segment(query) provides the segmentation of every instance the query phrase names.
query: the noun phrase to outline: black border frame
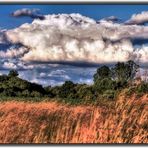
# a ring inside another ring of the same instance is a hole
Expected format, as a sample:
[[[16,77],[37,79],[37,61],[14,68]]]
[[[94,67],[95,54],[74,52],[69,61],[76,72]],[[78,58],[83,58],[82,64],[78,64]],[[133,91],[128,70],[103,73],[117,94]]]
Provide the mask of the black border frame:
[[[78,1],[80,2],[72,0],[66,1],[62,0],[64,1],[58,1],[60,0],[54,1],[49,1],[51,0],[46,1],[42,0],[44,1],[39,0],[41,1],[24,1],[26,0],[20,1],[6,1],[0,0],[0,6],[1,4],[8,5],[12,5],[19,4],[17,5],[21,4],[20,5],[24,4],[29,5],[33,4],[36,5],[40,4],[41,5],[45,4],[58,5],[62,5],[62,4],[66,5],[70,5],[74,4],[81,5],[81,4],[86,5],[92,5],[96,4],[101,5],[120,5],[118,4],[125,5],[148,5],[148,0],[144,1],[136,1],[132,0],[134,1],[129,0],[128,2],[123,0],[119,1],[121,0],[106,1],[108,0],[102,1],[104,0],[88,1],[80,1],[82,0]]]

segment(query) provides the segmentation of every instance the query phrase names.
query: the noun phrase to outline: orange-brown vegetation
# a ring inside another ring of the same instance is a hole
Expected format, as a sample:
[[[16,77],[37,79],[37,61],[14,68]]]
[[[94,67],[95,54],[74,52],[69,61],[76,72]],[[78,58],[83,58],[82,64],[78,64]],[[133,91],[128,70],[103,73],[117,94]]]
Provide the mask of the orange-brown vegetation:
[[[90,106],[72,106],[60,104],[56,102],[42,102],[38,103],[20,102],[15,101],[1,102],[0,105],[0,143],[148,143],[148,108],[147,104],[148,100],[148,96],[146,95],[140,98],[126,98],[121,95],[115,103],[114,107],[111,108],[103,106],[96,107]]]

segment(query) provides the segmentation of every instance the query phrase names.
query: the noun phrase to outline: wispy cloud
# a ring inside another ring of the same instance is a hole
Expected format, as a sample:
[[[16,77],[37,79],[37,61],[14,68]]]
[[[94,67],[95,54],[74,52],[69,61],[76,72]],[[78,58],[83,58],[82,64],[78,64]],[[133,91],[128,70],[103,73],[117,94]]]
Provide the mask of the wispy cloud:
[[[24,9],[20,9],[15,11],[11,13],[11,16],[16,17],[22,17],[27,16],[32,18],[37,19],[43,20],[44,18],[44,16],[38,13],[41,11],[38,9],[34,9],[22,8]]]
[[[119,17],[113,16],[109,16],[111,17],[107,17],[100,20],[97,22],[106,21],[113,22],[117,22],[121,20],[122,19],[117,18]]]

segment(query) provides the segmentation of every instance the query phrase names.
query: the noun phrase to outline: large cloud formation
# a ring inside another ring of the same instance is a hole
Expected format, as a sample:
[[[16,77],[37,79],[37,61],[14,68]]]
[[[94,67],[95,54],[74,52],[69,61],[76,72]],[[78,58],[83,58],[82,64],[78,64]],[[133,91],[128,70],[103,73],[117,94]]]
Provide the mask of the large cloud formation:
[[[9,30],[0,30],[0,73],[6,74],[11,69],[16,69],[19,71],[20,77],[27,80],[45,85],[59,85],[63,83],[67,80],[71,80],[76,83],[84,83],[91,84],[93,75],[96,70],[96,66],[103,64],[111,64],[115,62],[120,61],[134,60],[145,68],[148,64],[148,26],[138,23],[134,24],[125,22],[126,23],[122,23],[118,21],[119,19],[114,16],[102,19],[98,21],[88,17],[83,16],[79,14],[56,14],[51,15],[43,15],[44,19],[34,19],[32,23],[26,23],[17,28]],[[21,17],[22,13],[19,14]],[[139,16],[137,14],[135,17]],[[140,15],[144,13],[138,14]]]
[[[148,50],[146,45],[141,46],[137,48],[133,46],[132,40],[137,39],[148,39],[148,26],[128,25],[121,24],[110,21],[102,21],[98,24],[95,20],[78,14],[60,14],[56,15],[52,15],[46,15],[44,20],[35,19],[31,24],[26,23],[18,28],[6,31],[6,35],[9,41],[13,43],[20,43],[27,47],[27,51],[22,55],[21,60],[26,61],[55,62],[72,62],[77,63],[81,62],[96,63],[111,63],[119,61],[126,61],[131,59],[143,63],[148,63]]]

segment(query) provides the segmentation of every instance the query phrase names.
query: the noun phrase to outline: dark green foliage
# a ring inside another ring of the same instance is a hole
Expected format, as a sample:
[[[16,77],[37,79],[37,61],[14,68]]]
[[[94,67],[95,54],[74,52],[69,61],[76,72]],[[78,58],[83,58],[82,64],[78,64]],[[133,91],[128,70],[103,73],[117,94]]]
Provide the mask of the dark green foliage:
[[[148,83],[142,82],[141,84],[136,87],[136,93],[139,94],[144,94],[148,93]]]
[[[107,66],[103,66],[99,68],[98,67],[96,74],[94,74],[93,78],[94,76],[94,82],[95,84],[98,80],[99,78],[99,80],[102,79],[107,78],[111,78],[111,71],[109,67]]]
[[[0,96],[9,96],[14,97],[18,96],[23,97],[40,97],[44,95],[46,93],[44,89],[41,85],[33,83],[31,83],[25,80],[23,80],[17,77],[18,75],[19,74],[15,71],[10,71],[10,72],[7,77],[6,75],[0,76]]]
[[[128,86],[130,87],[126,89],[126,93],[129,97],[130,96],[134,94],[138,96],[142,96],[146,94],[148,94],[148,83],[147,83],[143,81],[143,83],[142,81],[139,85],[135,86]]]
[[[116,94],[116,91],[118,91],[128,86],[128,82],[133,80],[139,67],[137,64],[132,61],[129,61],[125,63],[123,62],[118,62],[115,66],[110,69],[109,67],[105,66],[103,66],[97,69],[97,71],[94,75],[94,87],[96,91],[102,94],[104,94],[106,95],[105,91],[112,91],[112,93],[110,94]],[[113,96],[115,96],[116,95],[111,95]]]
[[[138,72],[139,66],[140,65],[138,65],[133,61],[131,60],[126,63],[127,70],[124,72],[126,72],[126,76],[127,80],[133,80],[134,79],[137,72]]]
[[[15,70],[10,70],[9,74],[7,75],[10,77],[17,77],[19,75],[17,71]]]
[[[8,78],[7,75],[0,75],[0,83],[5,81],[9,79]]]
[[[73,82],[69,81],[65,81],[65,83],[60,87],[59,92],[59,97],[62,98],[71,98],[71,99],[75,98],[76,91],[75,88],[75,84]]]
[[[129,61],[125,63],[123,62],[119,62],[113,67],[111,69],[107,66],[103,66],[97,69],[97,72],[93,75],[94,80],[94,84],[92,85],[80,84],[74,84],[73,82],[69,81],[65,81],[65,83],[61,86],[57,86],[53,87],[49,86],[43,88],[41,85],[34,83],[29,82],[18,77],[18,72],[14,70],[11,70],[8,75],[4,75],[0,76],[0,96],[1,100],[9,100],[9,98],[16,98],[16,100],[38,101],[52,99],[66,103],[73,104],[101,104],[103,101],[102,105],[106,104],[108,99],[109,105],[124,88],[129,96],[130,95],[136,93],[139,95],[144,95],[142,94],[148,93],[148,83],[144,82],[139,83],[141,84],[132,85],[134,81],[135,76],[139,66],[132,61]]]
[[[130,80],[133,80],[135,76],[137,71],[138,71],[139,65],[138,65],[132,61],[131,60],[125,63],[123,62],[119,62],[116,64],[115,65],[112,69],[112,73],[113,79],[114,79],[118,82],[123,82],[127,81],[126,82]]]
[[[99,92],[100,93],[102,93],[106,90],[114,90],[116,86],[115,80],[114,82],[113,80],[109,78],[105,78],[103,79],[98,79],[94,84],[95,90]]]
[[[87,100],[91,100],[96,99],[95,91],[93,87],[94,86],[89,86],[84,84],[84,85],[77,84],[76,91],[77,89],[76,94],[77,92],[77,97],[80,99]]]
[[[107,90],[103,93],[102,98],[103,100],[103,98],[106,99],[113,99],[117,96],[116,95],[117,92],[113,90]]]
[[[48,86],[46,87],[44,87],[44,89],[46,93],[47,97],[53,98],[54,97],[58,95],[58,91],[57,93],[58,88],[54,89],[54,87]]]
[[[115,90],[120,90],[127,87],[128,86],[128,82],[124,80],[122,81],[114,81],[115,83],[115,88],[114,86]]]
[[[112,72],[108,66],[103,66],[99,68],[98,68],[96,73],[95,73],[93,77],[94,77],[94,86],[95,94],[100,95],[100,94],[104,94],[105,92],[105,91],[109,90],[110,92],[110,90],[114,91],[117,87],[117,86],[116,82],[112,79]]]

